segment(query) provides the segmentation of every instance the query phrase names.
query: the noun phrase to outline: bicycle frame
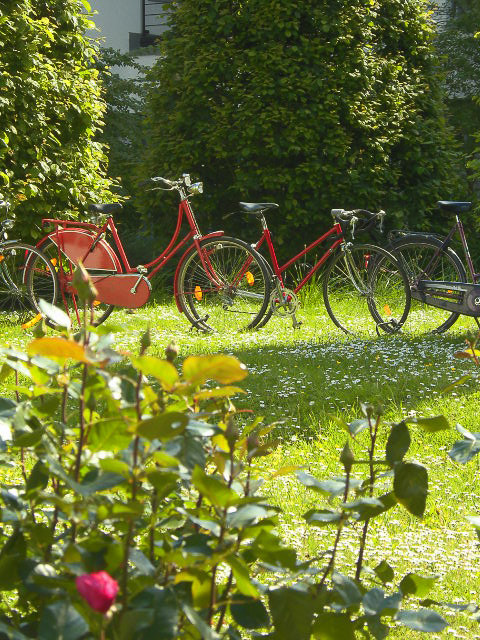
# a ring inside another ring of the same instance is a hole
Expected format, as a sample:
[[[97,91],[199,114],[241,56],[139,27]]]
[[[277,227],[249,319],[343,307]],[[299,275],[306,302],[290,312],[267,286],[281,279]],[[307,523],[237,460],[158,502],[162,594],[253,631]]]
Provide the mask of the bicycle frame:
[[[430,261],[423,271],[418,277],[416,281],[422,280],[424,276],[428,276],[431,268],[434,267],[440,254],[448,247],[456,232],[458,232],[461,242],[472,284],[477,284],[480,279],[480,273],[476,273],[469,249],[464,229],[463,224],[458,215],[455,215],[455,223]]]
[[[282,275],[286,270],[313,249],[324,242],[327,238],[332,237],[333,242],[317,262],[313,266],[298,284],[293,291],[296,295],[318,270],[344,241],[343,231],[340,223],[336,223],[325,233],[305,248],[299,253],[282,265],[279,266],[271,235],[263,215],[262,217],[262,235],[254,248],[258,251],[265,242],[271,259],[274,274],[278,279],[282,287],[284,287]]]

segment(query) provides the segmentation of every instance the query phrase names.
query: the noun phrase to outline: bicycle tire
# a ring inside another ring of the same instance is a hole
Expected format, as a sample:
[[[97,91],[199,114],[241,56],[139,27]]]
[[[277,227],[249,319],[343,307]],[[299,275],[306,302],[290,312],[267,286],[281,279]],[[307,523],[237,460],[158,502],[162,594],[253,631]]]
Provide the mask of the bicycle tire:
[[[432,236],[415,234],[410,236],[406,236],[391,244],[391,250],[400,262],[406,272],[410,283],[414,282],[417,277],[430,263],[438,249],[442,247],[442,241]],[[458,313],[440,309],[412,299],[410,317],[404,327],[404,331],[413,330],[440,334],[452,327],[459,317]],[[437,261],[433,266],[432,273],[428,273],[428,279],[456,282],[467,282],[467,277],[463,263],[453,249],[447,247],[439,255]]]
[[[82,316],[82,308],[78,308],[76,295],[67,289],[67,279],[71,278],[76,266],[63,252],[59,251],[57,246],[48,236],[39,246],[44,255],[46,256],[53,266],[57,276],[59,285],[59,292],[58,301],[65,309],[74,325],[78,321],[77,313],[77,309]],[[92,325],[97,326],[104,322],[114,310],[115,306],[95,301],[92,306],[93,319]],[[50,326],[55,327],[51,321],[46,321]]]
[[[367,244],[351,245],[346,251],[338,251],[329,262],[324,275],[323,286],[323,296],[326,309],[334,324],[347,334],[375,335],[379,328],[388,333],[393,333],[400,330],[408,315],[410,304],[410,290],[407,276],[392,254],[378,246]]]
[[[40,309],[37,302],[41,297],[51,304],[55,304],[59,288],[58,281],[55,271],[45,255],[35,247],[21,242],[10,242],[0,246],[0,311],[2,320],[12,323],[21,324],[23,328],[31,328],[40,318]]]
[[[198,252],[193,248],[182,260],[176,272],[176,290],[179,304],[191,324],[198,329],[205,332],[222,332],[234,330],[239,331],[255,328],[267,309],[270,293],[270,277],[263,258],[245,242],[235,238],[223,236],[215,238],[200,240],[200,250],[204,252],[216,275],[222,284],[220,288],[212,283],[212,279],[206,273]]]

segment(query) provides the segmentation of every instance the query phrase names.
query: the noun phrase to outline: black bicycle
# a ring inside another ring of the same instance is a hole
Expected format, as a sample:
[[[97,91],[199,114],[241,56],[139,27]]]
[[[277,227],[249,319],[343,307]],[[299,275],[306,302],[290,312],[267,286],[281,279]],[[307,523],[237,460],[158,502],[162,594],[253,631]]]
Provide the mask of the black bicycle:
[[[42,317],[37,301],[41,298],[52,304],[56,302],[58,291],[58,282],[54,266],[39,249],[15,239],[8,239],[8,231],[14,226],[14,221],[7,218],[0,222],[0,322],[16,324],[21,324],[23,328],[30,328]],[[0,209],[5,210],[8,216],[9,203],[5,201],[0,201]]]

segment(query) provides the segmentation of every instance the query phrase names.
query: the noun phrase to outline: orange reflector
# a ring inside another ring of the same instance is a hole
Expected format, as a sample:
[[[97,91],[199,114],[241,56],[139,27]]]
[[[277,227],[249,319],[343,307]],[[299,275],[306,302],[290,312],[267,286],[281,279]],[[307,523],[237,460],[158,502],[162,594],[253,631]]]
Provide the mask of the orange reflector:
[[[42,314],[39,313],[33,318],[29,321],[21,325],[22,330],[23,329],[28,329],[32,327],[39,322],[42,318]]]
[[[392,312],[388,304],[385,304],[383,308],[384,311],[387,316],[391,316],[392,314]]]
[[[0,255],[0,262],[4,260],[4,256],[2,255]]]
[[[194,293],[195,298],[199,301],[202,300],[203,296],[203,294],[200,286],[197,285],[195,288]]]
[[[57,260],[56,258],[52,258],[50,261],[53,266],[56,266],[57,264]]]
[[[255,280],[255,279],[252,273],[248,271],[247,271],[245,275],[248,285],[252,286],[254,284]]]
[[[93,307],[95,307],[101,304],[101,301],[97,300],[94,300],[93,303]]]
[[[449,294],[452,294],[453,292],[453,290],[447,290],[448,295]]]

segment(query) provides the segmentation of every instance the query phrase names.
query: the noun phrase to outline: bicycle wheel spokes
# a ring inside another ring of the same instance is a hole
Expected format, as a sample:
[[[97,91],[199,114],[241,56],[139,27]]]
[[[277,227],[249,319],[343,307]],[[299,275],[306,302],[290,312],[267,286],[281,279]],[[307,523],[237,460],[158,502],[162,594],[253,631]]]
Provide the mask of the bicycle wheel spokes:
[[[466,282],[466,273],[459,257],[450,249],[439,252],[441,242],[426,238],[414,238],[407,239],[396,245],[393,251],[406,272],[410,283],[415,285],[417,280],[422,277],[424,270],[428,268],[428,275],[423,275],[423,279],[453,282]],[[458,318],[458,314],[428,305],[412,297],[411,308],[408,320],[405,324],[404,330],[419,333],[432,332],[441,333],[451,327]]]
[[[32,294],[32,283],[35,278],[35,285],[41,297],[53,304],[57,293],[57,281],[53,270],[44,256],[35,248],[19,243],[4,246],[0,250],[0,319],[5,322],[19,324],[27,328],[33,326],[41,317],[37,303]],[[36,268],[32,269],[35,262]]]
[[[324,299],[327,311],[335,324],[347,333],[369,335],[376,335],[377,326],[387,332],[394,332],[400,329],[408,314],[410,296],[407,278],[391,254],[378,247],[371,245],[354,245],[343,252],[339,252],[330,263],[325,274],[324,287]]]
[[[262,261],[246,243],[233,238],[222,238],[202,241],[201,246],[203,261],[195,250],[186,258],[178,274],[177,289],[180,304],[187,317],[193,325],[202,330],[223,332],[231,330],[237,331],[254,327],[260,320],[267,307],[270,289],[268,273]]]

